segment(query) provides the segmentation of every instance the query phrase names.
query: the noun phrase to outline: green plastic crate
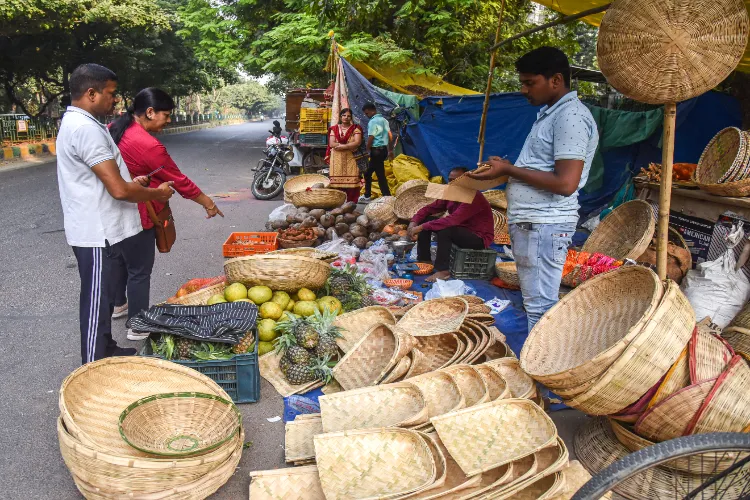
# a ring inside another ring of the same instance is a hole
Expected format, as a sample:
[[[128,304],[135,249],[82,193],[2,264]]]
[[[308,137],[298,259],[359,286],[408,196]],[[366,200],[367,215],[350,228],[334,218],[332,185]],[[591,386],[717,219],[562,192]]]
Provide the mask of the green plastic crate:
[[[479,250],[465,249],[452,245],[450,257],[450,269],[452,277],[456,279],[491,279],[495,273],[494,271],[497,252],[493,250]]]
[[[232,359],[197,362],[198,361],[172,360],[172,362],[194,369],[213,380],[228,394],[235,403],[244,403],[257,402],[260,398],[260,379],[258,359],[258,345],[256,341],[253,353],[235,355]],[[154,357],[150,342],[148,339],[140,355]]]

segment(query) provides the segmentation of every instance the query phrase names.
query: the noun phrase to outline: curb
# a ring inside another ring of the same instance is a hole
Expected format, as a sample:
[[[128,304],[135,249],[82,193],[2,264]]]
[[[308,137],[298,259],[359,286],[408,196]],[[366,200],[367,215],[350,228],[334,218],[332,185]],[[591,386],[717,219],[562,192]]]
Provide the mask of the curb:
[[[30,144],[25,144],[17,146],[3,147],[5,148],[0,149],[0,160],[10,160],[16,158],[27,159],[44,155],[55,155],[56,151],[55,142],[42,142],[44,143]]]
[[[173,127],[165,129],[157,135],[169,135],[190,132],[203,129],[214,128],[222,126],[227,126],[240,124],[249,122],[246,120],[234,120],[230,121],[215,123],[217,122],[212,122],[201,124],[177,127]]]

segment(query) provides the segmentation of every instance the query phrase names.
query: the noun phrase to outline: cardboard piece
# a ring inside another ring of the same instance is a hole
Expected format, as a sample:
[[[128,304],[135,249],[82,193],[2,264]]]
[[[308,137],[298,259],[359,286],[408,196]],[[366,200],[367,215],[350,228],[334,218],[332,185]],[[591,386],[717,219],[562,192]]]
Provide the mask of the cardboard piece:
[[[430,198],[467,203],[472,203],[475,197],[476,191],[482,191],[494,188],[508,182],[508,176],[502,176],[498,178],[487,180],[477,180],[469,177],[467,173],[446,185],[429,183],[425,195],[426,197]],[[489,167],[481,166],[472,172],[479,172]]]

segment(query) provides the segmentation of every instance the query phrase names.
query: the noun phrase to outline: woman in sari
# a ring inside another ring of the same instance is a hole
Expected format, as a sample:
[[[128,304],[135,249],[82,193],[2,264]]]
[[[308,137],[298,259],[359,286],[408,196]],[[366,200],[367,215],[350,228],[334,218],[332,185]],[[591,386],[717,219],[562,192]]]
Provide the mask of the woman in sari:
[[[361,127],[352,122],[352,111],[348,108],[344,108],[339,112],[340,123],[331,127],[329,131],[329,144],[328,148],[330,187],[339,189],[347,193],[347,201],[357,202],[360,190],[360,173],[353,153],[361,146],[363,136]]]

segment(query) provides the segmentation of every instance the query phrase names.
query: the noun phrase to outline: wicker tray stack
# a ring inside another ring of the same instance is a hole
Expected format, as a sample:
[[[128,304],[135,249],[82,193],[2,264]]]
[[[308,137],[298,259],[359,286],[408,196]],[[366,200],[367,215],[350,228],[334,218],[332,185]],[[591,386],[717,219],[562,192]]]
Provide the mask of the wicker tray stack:
[[[250,498],[298,500],[377,498],[412,499],[455,498],[551,498],[566,491],[575,491],[590,478],[577,462],[568,464],[568,452],[553,423],[540,407],[528,399],[498,398],[469,407],[459,407],[429,418],[426,426],[412,425],[425,417],[418,387],[406,382],[321,397],[321,415],[300,415],[286,427],[286,460],[303,458],[308,465],[277,471],[251,472]],[[439,385],[423,386],[437,395],[442,389]],[[442,398],[436,397],[434,402],[443,404]]]
[[[695,181],[700,189],[718,196],[743,197],[750,196],[750,133],[734,127],[730,127],[722,130],[709,142],[701,156],[694,175]]]
[[[60,451],[78,489],[87,498],[126,498],[203,499],[215,492],[232,476],[241,457],[244,440],[244,432],[241,426],[227,441],[205,452],[192,455],[163,457],[143,452],[128,444],[120,433],[119,424],[121,413],[133,403],[154,394],[193,392],[208,394],[230,401],[229,396],[214,382],[197,371],[167,361],[143,357],[115,357],[92,362],[77,369],[63,381],[59,395],[60,416],[57,423]]]

